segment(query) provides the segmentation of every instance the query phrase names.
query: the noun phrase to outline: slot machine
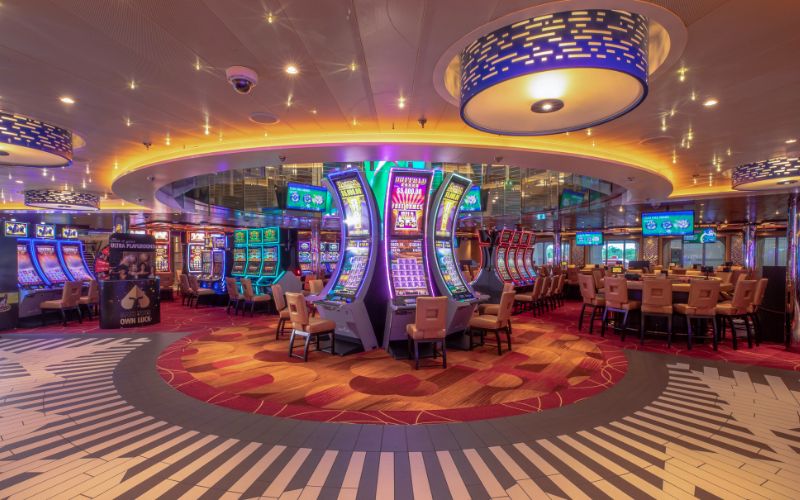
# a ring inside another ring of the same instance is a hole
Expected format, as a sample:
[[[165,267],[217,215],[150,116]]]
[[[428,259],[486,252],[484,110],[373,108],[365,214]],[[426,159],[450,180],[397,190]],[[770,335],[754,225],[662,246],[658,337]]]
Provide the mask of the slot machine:
[[[517,266],[517,253],[520,248],[519,244],[521,239],[522,231],[512,231],[512,235],[508,250],[506,261],[506,266],[513,283],[517,287],[525,286],[527,284],[524,280]]]
[[[528,246],[530,237],[530,233],[526,231],[519,231],[521,235],[517,247],[515,257],[516,268],[521,278],[521,283],[525,286],[530,286],[533,282],[533,278],[525,264],[525,252]]]
[[[454,244],[456,227],[461,204],[472,182],[464,177],[451,173],[446,176],[437,191],[433,201],[431,219],[434,223],[428,225],[427,238],[427,252],[432,256],[431,261],[432,274],[439,294],[448,298],[447,334],[462,332],[467,329],[475,305],[479,300],[459,268]]]
[[[429,170],[391,168],[389,173],[384,215],[384,249],[389,291],[390,295],[386,315],[383,339],[383,347],[388,350],[392,350],[391,341],[402,341],[402,347],[406,346],[406,325],[414,321],[416,304],[416,298],[420,296],[433,296],[433,285],[429,270],[427,247],[428,210],[433,172]]]
[[[186,267],[188,273],[199,278],[203,271],[203,252],[205,251],[206,241],[206,231],[193,231],[187,233],[187,252]]]
[[[297,261],[301,276],[305,276],[313,274],[313,260],[311,244],[311,239],[297,239]]]
[[[262,242],[263,246],[262,259],[259,278],[256,284],[257,293],[271,293],[271,287],[275,284],[280,284],[284,292],[301,292],[302,284],[299,278],[292,272],[285,272],[288,259],[288,252],[284,246],[287,239],[286,231],[282,231],[279,227],[267,227],[262,229]]]
[[[248,262],[247,251],[247,230],[241,229],[243,230],[235,230],[233,236],[233,248],[232,263],[231,276],[236,277],[243,277],[245,274],[245,268]]]
[[[60,255],[63,267],[65,268],[73,280],[84,281],[94,280],[95,278],[91,271],[89,270],[89,266],[84,257],[84,252],[83,243],[79,241],[67,241],[61,240],[59,243]]]
[[[149,233],[155,238],[155,259],[154,263],[156,273],[168,273],[172,271],[171,259],[170,236],[170,230],[153,230]]]
[[[527,230],[528,237],[527,244],[524,250],[523,255],[523,262],[526,269],[530,277],[535,280],[537,275],[534,264],[533,260],[534,246],[534,233]]]
[[[513,283],[513,279],[508,269],[507,264],[510,243],[513,231],[508,229],[503,229],[500,234],[495,254],[495,270],[498,276],[503,283]]]
[[[340,354],[375,349],[378,345],[376,331],[382,331],[384,311],[379,305],[385,298],[385,284],[375,275],[380,262],[380,219],[375,199],[363,173],[355,169],[328,173],[324,181],[332,195],[340,217],[342,247],[334,272],[323,291],[321,300],[315,302],[321,317],[335,322],[337,341],[336,352]]]
[[[28,237],[29,226],[26,222],[4,221],[4,233],[6,237],[16,237],[17,265],[17,276],[19,295],[19,318],[37,316],[41,313],[40,304],[47,300],[58,300],[61,296],[61,288],[53,286],[47,280],[33,256],[32,241]]]

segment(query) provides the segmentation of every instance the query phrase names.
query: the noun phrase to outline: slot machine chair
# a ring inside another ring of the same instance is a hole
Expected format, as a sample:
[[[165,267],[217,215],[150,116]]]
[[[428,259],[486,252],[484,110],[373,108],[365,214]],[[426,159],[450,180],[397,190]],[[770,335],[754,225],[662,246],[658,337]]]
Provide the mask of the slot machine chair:
[[[315,342],[317,351],[330,353],[331,355],[335,354],[335,334],[336,324],[334,321],[310,317],[306,305],[305,297],[300,293],[292,293],[290,292],[285,294],[288,305],[290,320],[292,324],[292,330],[289,343],[289,357],[300,358],[306,363],[308,359],[309,346],[313,337]],[[295,347],[294,342],[297,337],[301,337],[305,339],[302,356],[298,355],[294,353]],[[327,335],[330,339],[330,346],[328,350],[320,348],[320,338]]]
[[[273,301],[279,316],[279,320],[276,329],[276,340],[279,340],[281,335],[286,331],[286,324],[290,322],[290,313],[287,305],[285,296],[281,285],[276,284],[272,286]]]
[[[226,313],[229,314],[232,306],[234,309],[235,315],[238,315],[238,309],[240,301],[244,300],[244,296],[238,291],[238,285],[236,279],[232,277],[226,277],[225,279],[226,287],[228,295],[228,302],[226,308]]]
[[[97,313],[99,308],[99,286],[96,280],[90,280],[87,295],[80,297],[79,304],[86,307],[89,320],[92,319],[93,312]]]
[[[82,283],[77,281],[68,281],[63,286],[61,299],[44,301],[40,304],[41,312],[41,320],[42,326],[45,326],[45,311],[59,311],[62,319],[63,325],[67,326],[67,319],[66,312],[73,311],[77,312],[78,321],[82,324],[82,314],[80,310],[80,300],[82,289]]]
[[[200,287],[198,279],[193,275],[188,275],[187,279],[192,293],[195,300],[195,307],[198,307],[200,298],[205,297],[211,297],[215,295],[215,291],[208,288],[204,288]]]
[[[254,316],[254,310],[257,303],[262,303],[267,305],[272,301],[272,297],[267,294],[256,294],[253,287],[252,282],[249,278],[242,278],[241,282],[243,290],[243,301],[242,299],[243,307],[242,306],[243,314],[248,304],[250,305],[250,310],[251,316]]]
[[[446,351],[447,315],[448,301],[447,297],[418,297],[416,304],[415,321],[406,326],[409,348],[409,357],[413,354],[415,362],[415,369],[419,370],[419,345],[425,343],[433,344],[433,358],[437,357],[437,344],[441,344],[442,352],[442,367],[447,369],[446,358]]]
[[[496,343],[498,355],[502,355],[502,343],[500,339],[500,331],[505,333],[509,352],[512,348],[511,341],[511,325],[510,320],[515,298],[515,292],[503,292],[499,306],[499,310],[497,315],[479,315],[472,318],[469,323],[468,333],[470,340],[470,345],[469,349],[472,350],[476,345],[483,346],[485,343],[485,337],[487,332],[494,332],[496,339]],[[479,344],[474,344],[474,338],[476,330],[480,340]]]

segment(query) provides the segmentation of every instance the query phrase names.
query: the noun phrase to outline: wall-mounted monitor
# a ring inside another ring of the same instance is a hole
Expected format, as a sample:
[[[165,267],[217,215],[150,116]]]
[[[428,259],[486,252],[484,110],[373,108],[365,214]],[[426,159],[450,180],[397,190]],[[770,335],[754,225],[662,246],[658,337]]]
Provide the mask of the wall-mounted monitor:
[[[78,229],[73,227],[63,226],[61,229],[61,237],[64,239],[78,239]]]
[[[4,221],[4,235],[10,237],[28,237],[28,223],[26,222]]]
[[[658,212],[648,213],[642,213],[641,217],[642,227],[642,235],[646,237],[649,236],[680,236],[694,233],[694,211],[689,211]]]
[[[717,234],[715,228],[704,228],[701,230],[684,236],[683,238],[685,243],[713,243],[717,241]]]
[[[577,232],[576,237],[575,244],[578,246],[588,246],[603,245],[604,241],[603,232]]]
[[[56,230],[55,225],[51,224],[36,224],[35,227],[36,234],[35,237],[41,239],[55,239],[56,235]]]
[[[581,205],[584,201],[585,197],[585,193],[581,191],[577,191],[569,189],[564,189],[561,194],[560,201],[560,208],[566,208]]]
[[[323,187],[292,182],[288,182],[286,190],[286,210],[296,210],[318,212],[325,212],[327,207],[327,201],[328,193],[327,189]]]
[[[481,212],[485,210],[488,199],[488,190],[482,190],[480,186],[473,186],[467,191],[460,208],[460,212]]]

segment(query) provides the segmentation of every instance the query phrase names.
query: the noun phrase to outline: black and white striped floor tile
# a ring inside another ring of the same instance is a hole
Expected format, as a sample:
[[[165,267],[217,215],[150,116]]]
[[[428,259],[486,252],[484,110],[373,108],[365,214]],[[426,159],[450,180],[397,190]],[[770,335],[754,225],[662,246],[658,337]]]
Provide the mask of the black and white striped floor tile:
[[[157,353],[180,335],[144,337],[2,338],[0,344],[0,495],[4,498],[344,498],[692,498],[798,498],[800,487],[800,382],[794,373],[678,358],[629,351],[629,374],[616,386],[590,400],[538,414],[461,424],[400,427],[303,422],[242,413],[192,400],[164,384],[154,371]]]

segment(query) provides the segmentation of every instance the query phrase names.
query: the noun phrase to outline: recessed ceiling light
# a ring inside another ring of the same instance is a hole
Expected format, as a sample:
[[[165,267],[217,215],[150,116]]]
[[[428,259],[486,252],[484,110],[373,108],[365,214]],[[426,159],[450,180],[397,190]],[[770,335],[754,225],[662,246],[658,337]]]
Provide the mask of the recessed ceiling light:
[[[564,107],[564,102],[559,99],[543,99],[533,103],[531,106],[531,111],[537,113],[549,113],[557,111]]]
[[[272,24],[274,21],[274,17],[271,11],[266,15],[265,20],[270,24]]]
[[[797,139],[793,138],[794,139],[789,139],[784,142],[787,144],[792,144],[797,142]]]
[[[405,108],[406,100],[404,97],[400,97],[398,100],[398,108],[402,109]]]
[[[66,96],[62,96],[61,98],[60,96],[60,101],[65,104],[73,104],[76,102],[72,97]]]
[[[14,181],[16,182],[15,183],[19,184],[23,184],[25,182],[23,181],[18,179]]]
[[[719,101],[717,99],[713,98],[707,98],[703,103],[704,106],[707,107],[712,107],[717,105]]]
[[[299,70],[298,67],[292,64],[290,64],[286,66],[285,71],[286,73],[291,75],[295,75],[299,74]]]

